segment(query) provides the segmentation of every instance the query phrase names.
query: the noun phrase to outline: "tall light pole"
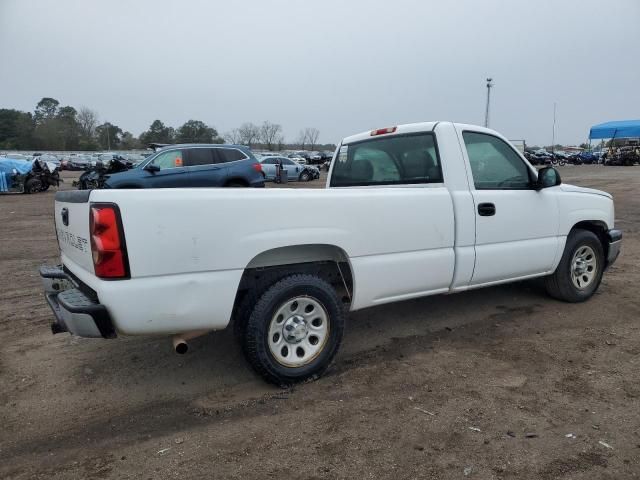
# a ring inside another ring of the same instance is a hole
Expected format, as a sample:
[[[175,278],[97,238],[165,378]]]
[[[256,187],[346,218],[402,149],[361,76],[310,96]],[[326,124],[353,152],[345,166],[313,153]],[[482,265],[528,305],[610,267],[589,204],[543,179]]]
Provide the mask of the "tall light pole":
[[[487,83],[486,85],[487,87],[487,97],[486,104],[485,119],[484,126],[488,128],[489,126],[489,122],[490,100],[490,94],[491,88],[495,85],[492,83],[492,78],[488,78],[486,79]]]
[[[556,123],[556,102],[554,102],[553,113],[553,125],[552,140],[551,151],[552,149],[552,154],[554,153],[555,143]]]

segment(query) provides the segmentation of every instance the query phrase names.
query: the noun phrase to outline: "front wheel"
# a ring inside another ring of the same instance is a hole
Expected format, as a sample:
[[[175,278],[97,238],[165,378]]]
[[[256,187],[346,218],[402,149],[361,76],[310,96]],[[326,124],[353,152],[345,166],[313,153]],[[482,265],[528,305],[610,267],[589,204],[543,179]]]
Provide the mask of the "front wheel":
[[[545,279],[546,289],[549,295],[560,300],[573,303],[587,300],[595,293],[601,281],[604,268],[604,256],[602,244],[596,235],[590,231],[578,229],[571,232],[567,239],[564,252],[556,271]]]
[[[310,181],[311,179],[310,175],[307,171],[303,171],[300,175],[299,177],[299,181],[304,182]]]
[[[39,179],[35,178],[31,178],[25,182],[24,189],[24,193],[31,194],[37,193],[41,191],[42,189],[42,183]]]
[[[250,315],[244,332],[243,345],[245,354],[253,369],[269,382],[283,386],[318,377],[328,368],[338,349],[342,339],[344,328],[344,312],[337,293],[331,285],[315,275],[298,274],[286,277],[272,285],[258,300]]]

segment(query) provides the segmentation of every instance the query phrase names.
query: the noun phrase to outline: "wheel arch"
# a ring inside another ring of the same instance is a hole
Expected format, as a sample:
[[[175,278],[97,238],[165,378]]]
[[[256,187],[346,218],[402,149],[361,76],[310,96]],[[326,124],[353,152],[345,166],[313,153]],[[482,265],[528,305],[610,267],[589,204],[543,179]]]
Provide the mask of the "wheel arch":
[[[327,244],[301,244],[269,249],[259,253],[249,261],[243,272],[236,294],[232,316],[233,322],[244,299],[249,295],[257,299],[269,286],[285,277],[295,274],[302,273],[312,274],[318,276],[334,286],[343,295],[345,303],[351,303],[353,298],[355,285],[352,265],[345,250],[335,245]]]
[[[575,230],[581,229],[589,231],[593,233],[597,236],[601,243],[605,259],[607,258],[608,252],[609,244],[607,236],[608,226],[604,221],[598,220],[584,220],[578,222],[571,227],[570,233]]]
[[[247,187],[250,185],[248,181],[242,177],[232,177],[228,179],[227,179],[224,184],[224,188],[232,184],[241,184]]]

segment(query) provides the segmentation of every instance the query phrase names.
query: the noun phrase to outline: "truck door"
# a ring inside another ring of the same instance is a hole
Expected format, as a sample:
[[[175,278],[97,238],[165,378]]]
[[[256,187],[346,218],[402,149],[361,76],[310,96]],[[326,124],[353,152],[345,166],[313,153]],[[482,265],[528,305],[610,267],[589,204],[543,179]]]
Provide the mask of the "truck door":
[[[476,232],[475,250],[476,258],[471,285],[478,285],[546,273],[551,271],[559,246],[559,213],[555,188],[537,191],[532,187],[535,175],[521,157],[506,141],[489,133],[461,129],[458,136],[463,140],[465,156],[472,176],[471,192],[474,200]]]

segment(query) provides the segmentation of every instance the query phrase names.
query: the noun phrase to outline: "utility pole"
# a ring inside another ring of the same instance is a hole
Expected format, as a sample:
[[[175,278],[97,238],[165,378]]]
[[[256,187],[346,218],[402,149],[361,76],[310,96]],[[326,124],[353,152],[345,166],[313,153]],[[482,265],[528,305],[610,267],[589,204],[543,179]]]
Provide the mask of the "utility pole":
[[[485,119],[484,126],[488,128],[489,126],[489,122],[490,100],[490,94],[491,88],[495,85],[492,83],[492,78],[488,78],[486,79],[487,83],[486,85],[487,87],[487,97],[486,104]]]
[[[553,125],[552,140],[551,150],[552,155],[554,153],[555,143],[556,122],[556,102],[554,102],[553,115]]]

